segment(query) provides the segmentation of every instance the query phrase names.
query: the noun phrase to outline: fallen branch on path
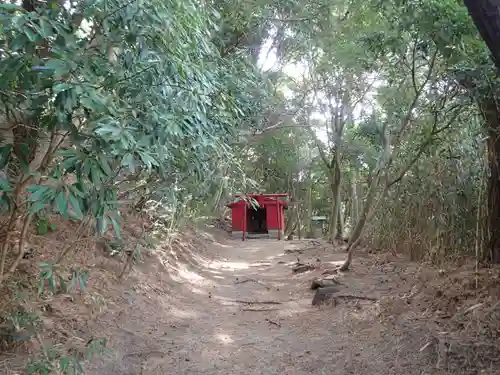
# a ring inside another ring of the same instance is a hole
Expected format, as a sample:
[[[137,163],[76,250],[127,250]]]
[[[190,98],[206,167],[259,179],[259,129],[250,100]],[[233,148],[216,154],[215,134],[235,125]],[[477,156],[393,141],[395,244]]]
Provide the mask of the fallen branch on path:
[[[316,289],[316,292],[311,303],[313,306],[317,306],[325,304],[331,304],[336,305],[339,298],[350,299],[366,300],[371,301],[377,301],[377,299],[375,298],[363,296],[347,294],[336,294],[340,292],[337,286],[327,286],[329,287],[320,288]]]
[[[143,357],[154,356],[154,355],[163,356],[167,354],[164,352],[153,350],[154,351],[149,351],[133,352],[125,354],[122,358],[122,359],[128,357],[137,356],[141,358]]]
[[[257,312],[261,311],[265,312],[268,311],[275,311],[280,309],[274,308],[244,308],[240,310],[243,311],[248,311]]]
[[[239,300],[235,300],[232,302],[238,303],[251,305],[258,304],[273,305],[282,304],[282,302],[276,301],[249,301]]]
[[[269,323],[273,325],[275,325],[279,327],[281,327],[281,324],[278,323],[271,320],[267,318],[265,320]]]
[[[337,298],[354,299],[364,300],[373,301],[377,301],[378,299],[376,298],[364,296],[348,295],[336,295],[333,297]]]

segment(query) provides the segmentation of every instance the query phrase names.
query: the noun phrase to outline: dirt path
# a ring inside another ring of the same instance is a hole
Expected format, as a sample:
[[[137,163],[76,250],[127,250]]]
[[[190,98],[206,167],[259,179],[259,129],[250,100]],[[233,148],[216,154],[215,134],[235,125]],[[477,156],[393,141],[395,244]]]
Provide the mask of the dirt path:
[[[176,272],[168,273],[161,267],[151,271],[122,296],[122,302],[111,309],[95,323],[94,331],[110,336],[110,350],[101,361],[93,364],[89,373],[102,375],[205,374],[281,374],[297,375],[308,374],[444,374],[444,372],[423,372],[422,364],[428,362],[430,353],[418,350],[426,344],[426,339],[414,326],[401,331],[394,329],[394,324],[383,324],[378,314],[379,304],[367,301],[343,301],[335,307],[317,308],[310,306],[313,292],[309,290],[310,281],[320,270],[294,276],[290,265],[296,261],[297,254],[284,252],[308,247],[308,241],[250,240],[246,242],[231,240],[224,243],[211,245],[202,258],[195,255],[180,257],[175,264]],[[397,287],[398,293],[410,292],[412,284],[398,275],[397,269],[391,269],[391,281],[382,266],[368,268],[367,261],[358,259],[354,270],[344,276],[345,292],[378,298],[388,294]],[[343,260],[345,254],[316,246],[298,255],[302,260],[315,262],[320,260],[323,266]]]

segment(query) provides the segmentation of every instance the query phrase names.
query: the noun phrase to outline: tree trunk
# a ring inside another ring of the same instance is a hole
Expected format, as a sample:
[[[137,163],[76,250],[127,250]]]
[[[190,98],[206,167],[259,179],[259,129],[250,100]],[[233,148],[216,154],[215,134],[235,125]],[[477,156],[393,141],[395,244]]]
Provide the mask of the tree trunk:
[[[336,235],[338,222],[338,217],[340,209],[340,203],[341,177],[341,173],[338,158],[337,156],[333,164],[333,169],[331,172],[331,179],[332,203],[332,207],[330,215],[330,222],[328,236],[329,234],[329,242],[333,243]]]
[[[312,185],[310,182],[309,185],[307,189],[306,200],[306,207],[305,228],[306,232],[305,237],[308,238],[313,238],[314,236],[313,230],[312,227]]]
[[[223,212],[225,211],[223,205],[221,208],[221,202],[223,198],[225,195],[227,188],[227,181],[225,177],[226,176],[228,176],[229,172],[229,166],[224,169],[223,178],[222,178],[213,201],[212,210],[212,214],[215,216],[220,216],[222,211]]]
[[[378,188],[380,183],[381,177],[386,172],[391,160],[391,148],[390,135],[386,126],[384,127],[382,140],[384,147],[382,154],[381,154],[374,173],[373,173],[365,200],[364,206],[359,219],[356,224],[352,233],[349,238],[347,249],[348,255],[346,260],[340,268],[341,272],[348,270],[352,262],[353,254],[355,248],[359,243],[366,222],[371,218],[370,214],[372,210]],[[388,185],[386,183],[382,195],[383,197],[388,189]]]
[[[342,216],[343,230],[344,235],[345,233],[345,225],[349,222],[349,218],[352,216],[352,196],[349,197],[349,198],[345,200],[344,205],[344,211]]]
[[[337,211],[338,218],[337,219],[337,225],[335,238],[338,240],[342,240],[344,237],[344,222],[340,207],[339,208]]]
[[[339,270],[343,271],[348,270],[352,262],[353,254],[355,248],[358,244],[369,214],[373,204],[380,178],[380,170],[373,179],[369,188],[361,215],[354,228],[349,238],[347,249],[348,255],[346,260]]]
[[[300,207],[299,203],[296,203],[296,209],[295,207],[296,212],[297,224],[297,230],[298,238],[301,239],[302,237],[302,225],[300,211]]]
[[[488,210],[487,221],[489,235],[488,242],[488,250],[487,254],[490,262],[496,263],[500,263],[500,227],[500,136],[500,115],[495,98],[491,97],[482,104],[482,111],[486,124],[488,133],[487,148],[487,152],[489,171],[487,193]]]
[[[297,221],[295,220],[293,220],[293,214],[290,218],[290,220],[288,220],[285,229],[285,234],[284,236],[289,240],[293,239],[293,236],[297,226]]]
[[[359,201],[360,192],[359,191],[359,186],[357,180],[357,173],[355,173],[354,176],[352,184],[352,199],[351,220],[351,225],[353,225],[358,222],[360,216]]]
[[[500,70],[500,0],[465,0],[464,3],[467,8],[472,19],[481,36],[484,40],[490,51],[494,62],[498,70]]]
[[[500,219],[500,140],[499,136],[500,130],[500,117],[496,98],[492,96],[480,104],[487,128],[487,132],[489,137],[487,142],[488,160],[490,172],[488,179],[488,217],[489,239],[488,243],[489,255],[489,260],[494,263],[500,263]],[[484,40],[490,51],[498,72],[500,72],[500,0],[465,0],[464,3],[468,10],[481,36]]]

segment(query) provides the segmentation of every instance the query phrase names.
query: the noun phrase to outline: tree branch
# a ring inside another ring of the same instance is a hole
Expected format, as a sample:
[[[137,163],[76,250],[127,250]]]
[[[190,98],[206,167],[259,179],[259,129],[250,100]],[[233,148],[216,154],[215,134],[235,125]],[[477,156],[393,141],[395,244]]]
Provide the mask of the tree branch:
[[[420,146],[418,151],[410,161],[401,171],[397,177],[387,184],[387,188],[389,188],[403,179],[406,174],[419,159],[420,157],[427,148],[434,140],[435,136],[449,128],[461,112],[457,110],[449,121],[445,125],[438,129],[436,129],[437,121],[436,117],[433,125],[433,129],[430,134],[426,139]]]

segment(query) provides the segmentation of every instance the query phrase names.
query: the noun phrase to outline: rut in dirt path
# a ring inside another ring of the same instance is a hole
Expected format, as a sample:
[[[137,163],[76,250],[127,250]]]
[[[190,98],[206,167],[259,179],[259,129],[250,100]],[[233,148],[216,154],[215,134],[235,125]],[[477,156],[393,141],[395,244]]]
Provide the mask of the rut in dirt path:
[[[318,309],[311,306],[312,291],[308,289],[312,278],[321,271],[296,275],[292,273],[291,266],[296,260],[297,254],[286,254],[287,250],[307,247],[307,241],[250,240],[245,242],[235,241],[210,246],[203,262],[186,259],[178,265],[176,272],[171,274],[158,270],[136,284],[123,294],[123,303],[113,308],[95,324],[94,331],[107,334],[110,339],[110,349],[101,362],[93,364],[89,373],[98,375],[181,374],[351,374],[422,374],[417,365],[412,371],[411,361],[414,356],[414,348],[405,349],[404,338],[392,337],[376,323],[375,303],[367,301],[344,302],[336,307]],[[351,275],[347,283],[349,292],[378,297],[389,289],[371,275]],[[301,260],[334,264],[343,260],[344,254],[321,248],[299,254]]]

